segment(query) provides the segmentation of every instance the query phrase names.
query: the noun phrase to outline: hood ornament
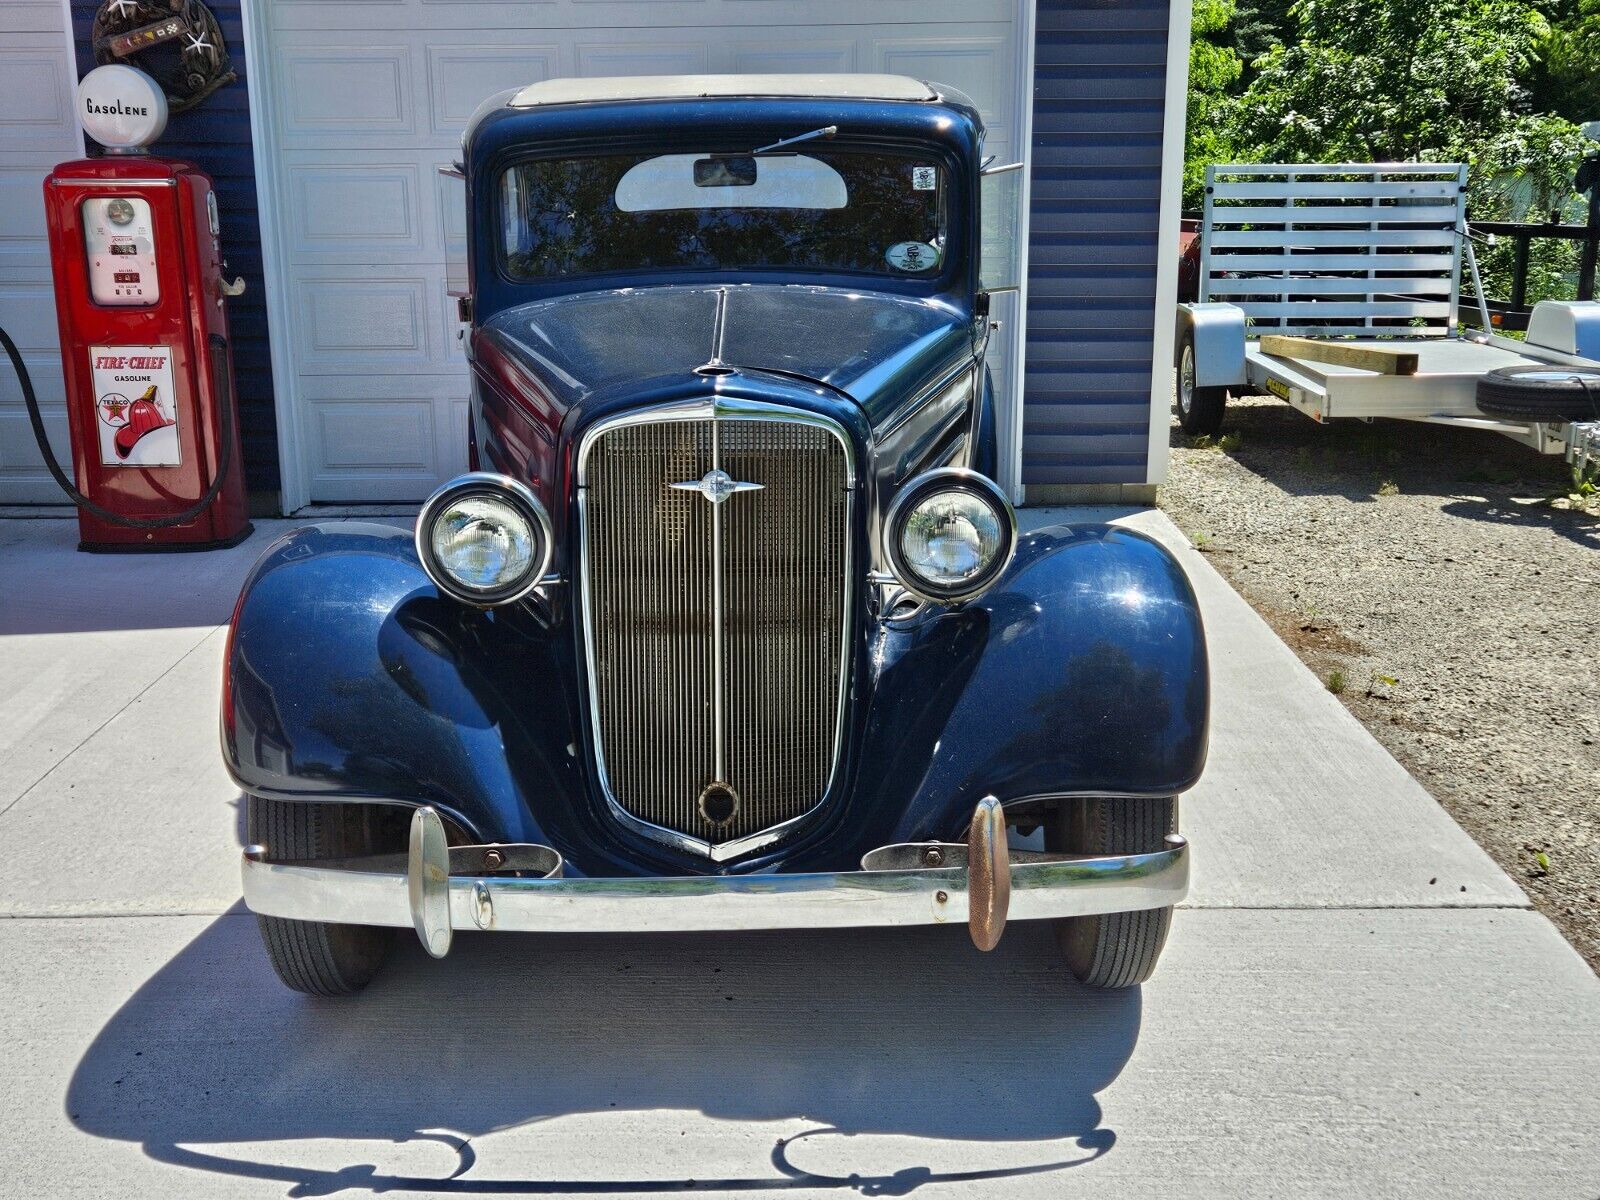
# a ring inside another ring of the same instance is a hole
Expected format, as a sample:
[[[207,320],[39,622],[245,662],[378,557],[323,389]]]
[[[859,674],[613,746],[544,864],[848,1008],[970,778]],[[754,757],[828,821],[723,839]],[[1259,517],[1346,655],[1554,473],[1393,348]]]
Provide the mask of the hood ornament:
[[[668,484],[671,489],[697,492],[714,505],[722,503],[735,493],[764,489],[764,484],[737,481],[720,469],[712,469],[699,480],[676,482]]]

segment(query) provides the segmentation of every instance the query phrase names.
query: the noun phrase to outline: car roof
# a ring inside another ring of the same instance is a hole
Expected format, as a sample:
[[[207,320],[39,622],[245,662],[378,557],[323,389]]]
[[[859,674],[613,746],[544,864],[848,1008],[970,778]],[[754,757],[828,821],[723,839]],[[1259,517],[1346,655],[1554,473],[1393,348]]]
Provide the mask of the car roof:
[[[548,79],[517,90],[506,103],[512,108],[533,108],[548,105],[614,102],[638,100],[738,97],[829,98],[926,102],[938,100],[941,94],[926,82],[900,75],[857,73],[819,73],[811,74],[712,74]]]

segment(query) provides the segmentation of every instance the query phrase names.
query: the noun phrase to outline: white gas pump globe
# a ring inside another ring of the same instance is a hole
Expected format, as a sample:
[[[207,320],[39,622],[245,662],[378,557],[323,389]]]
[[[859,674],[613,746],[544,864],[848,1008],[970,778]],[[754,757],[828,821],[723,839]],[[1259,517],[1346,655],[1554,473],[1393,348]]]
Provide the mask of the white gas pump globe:
[[[85,133],[110,151],[131,152],[141,150],[159,138],[167,123],[168,103],[165,93],[151,76],[133,67],[119,64],[110,64],[95,68],[82,78],[78,90],[79,119]]]

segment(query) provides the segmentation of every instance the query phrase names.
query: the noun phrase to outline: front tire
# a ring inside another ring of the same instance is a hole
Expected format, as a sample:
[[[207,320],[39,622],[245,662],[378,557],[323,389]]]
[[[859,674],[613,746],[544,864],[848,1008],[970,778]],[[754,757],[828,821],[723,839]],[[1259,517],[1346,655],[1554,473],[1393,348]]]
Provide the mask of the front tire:
[[[325,997],[349,995],[362,990],[381,969],[393,945],[393,929],[298,920],[258,915],[261,937],[275,972],[286,986],[306,994]],[[394,839],[380,832],[379,814],[373,806],[350,803],[286,802],[247,796],[247,833],[251,842],[264,845],[275,861],[294,861],[356,857],[395,848],[386,844]]]
[[[1196,385],[1197,367],[1193,331],[1185,332],[1177,373],[1176,401],[1180,426],[1190,435],[1214,435],[1219,431],[1223,422],[1228,394],[1227,387],[1200,387]]]
[[[1147,982],[1156,967],[1170,927],[1172,907],[1071,918],[1055,921],[1058,940],[1066,964],[1078,981],[1095,988],[1123,988]],[[1177,804],[1175,798],[1086,798],[1065,801],[1045,827],[1046,847],[1053,853],[1099,856],[1156,852],[1165,848],[1164,836],[1176,831]]]

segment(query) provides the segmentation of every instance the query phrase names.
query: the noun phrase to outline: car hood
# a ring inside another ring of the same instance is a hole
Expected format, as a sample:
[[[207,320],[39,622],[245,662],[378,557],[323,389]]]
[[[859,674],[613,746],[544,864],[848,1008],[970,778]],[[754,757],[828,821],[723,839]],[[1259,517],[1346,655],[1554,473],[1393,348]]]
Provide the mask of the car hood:
[[[951,362],[972,354],[972,317],[942,300],[813,286],[748,284],[723,287],[666,286],[578,293],[502,310],[476,334],[533,376],[565,407],[630,382],[690,371],[717,358],[727,366],[788,374],[819,382],[856,400],[873,419],[950,368]]]

